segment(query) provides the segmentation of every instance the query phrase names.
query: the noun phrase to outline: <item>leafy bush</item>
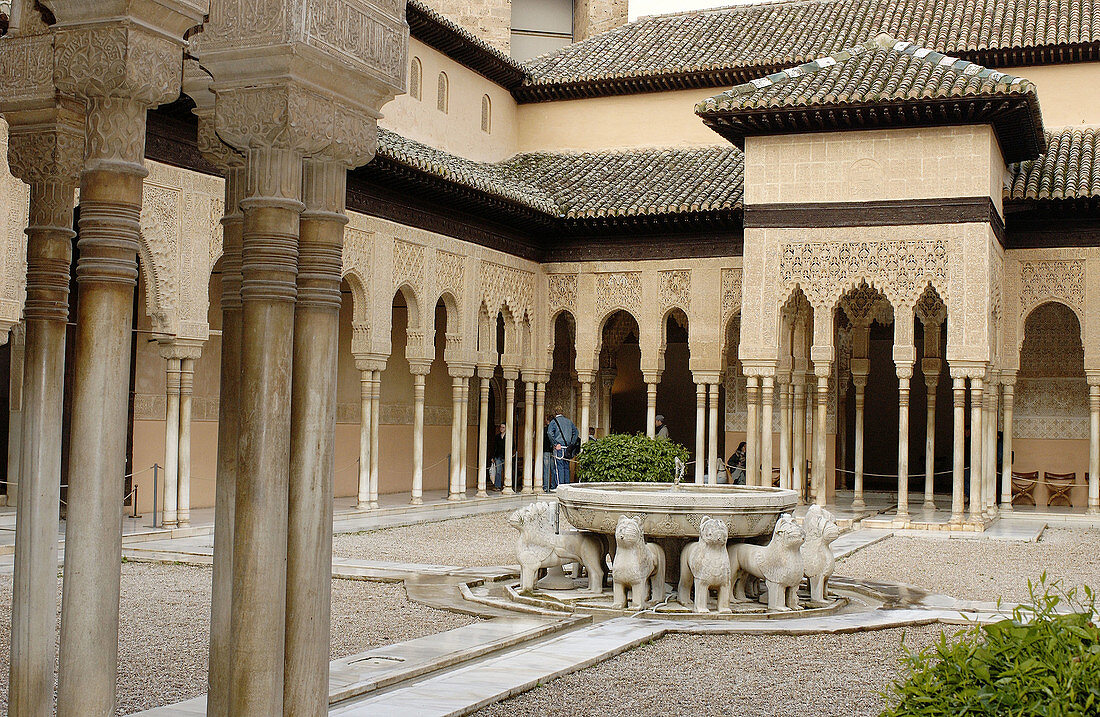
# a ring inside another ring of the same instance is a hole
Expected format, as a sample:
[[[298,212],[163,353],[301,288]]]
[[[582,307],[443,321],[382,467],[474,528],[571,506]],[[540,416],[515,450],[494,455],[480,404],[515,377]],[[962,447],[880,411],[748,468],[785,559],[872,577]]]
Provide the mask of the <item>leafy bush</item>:
[[[674,462],[677,457],[686,464],[690,454],[684,446],[668,440],[656,440],[643,435],[614,434],[586,442],[577,458],[579,480],[587,482],[672,482],[674,475]]]
[[[1012,618],[986,625],[973,624],[950,639],[943,635],[937,643],[915,653],[904,648],[906,675],[886,691],[888,705],[881,717],[897,717],[915,715],[1047,715],[1053,717],[1073,717],[1100,714],[1100,637],[1094,592],[1086,587],[1080,599],[1076,589],[1063,590],[1058,582],[1047,583],[1045,572],[1038,585],[1029,585],[1032,605],[1016,607]]]

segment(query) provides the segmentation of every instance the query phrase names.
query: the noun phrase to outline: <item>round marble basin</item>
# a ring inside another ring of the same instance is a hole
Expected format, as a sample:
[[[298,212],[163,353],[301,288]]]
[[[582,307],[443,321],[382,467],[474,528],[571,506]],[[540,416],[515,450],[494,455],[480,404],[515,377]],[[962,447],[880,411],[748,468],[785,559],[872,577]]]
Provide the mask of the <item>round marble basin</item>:
[[[610,482],[606,483],[579,483],[559,486],[555,491],[562,513],[574,528],[613,535],[619,517],[625,516],[641,518],[645,535],[655,537],[697,537],[700,520],[705,516],[724,520],[728,526],[730,539],[742,539],[771,534],[779,514],[793,510],[797,503],[796,491],[770,487],[682,484],[675,488],[671,484]]]

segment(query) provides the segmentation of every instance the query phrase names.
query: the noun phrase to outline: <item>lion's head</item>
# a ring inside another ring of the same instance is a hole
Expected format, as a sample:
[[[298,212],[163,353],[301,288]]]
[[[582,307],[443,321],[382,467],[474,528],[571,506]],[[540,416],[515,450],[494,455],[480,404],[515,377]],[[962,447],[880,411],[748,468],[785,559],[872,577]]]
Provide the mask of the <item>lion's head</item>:
[[[640,519],[628,516],[623,516],[618,519],[615,532],[616,542],[622,546],[630,546],[639,545],[644,543],[644,535]]]
[[[829,511],[817,505],[811,505],[807,512],[803,522],[803,526],[807,539],[815,539],[827,545],[832,543],[839,537],[840,531],[833,517]]]
[[[725,546],[728,539],[728,525],[723,521],[718,519],[714,519],[708,516],[704,516],[701,521],[699,527],[700,540],[704,543],[710,545],[718,545]]]
[[[776,524],[773,535],[773,539],[778,539],[783,546],[789,548],[797,548],[801,546],[805,539],[805,535],[802,529],[790,514],[782,514]]]

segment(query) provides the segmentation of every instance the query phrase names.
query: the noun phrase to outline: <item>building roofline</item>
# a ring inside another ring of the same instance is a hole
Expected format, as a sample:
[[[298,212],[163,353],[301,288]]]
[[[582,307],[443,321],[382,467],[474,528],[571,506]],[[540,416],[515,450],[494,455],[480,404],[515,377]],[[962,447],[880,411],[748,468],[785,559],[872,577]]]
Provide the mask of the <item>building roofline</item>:
[[[408,0],[406,7],[406,17],[411,36],[510,91],[514,91],[524,83],[528,76],[525,70],[519,62],[485,42],[431,8],[419,0]]]

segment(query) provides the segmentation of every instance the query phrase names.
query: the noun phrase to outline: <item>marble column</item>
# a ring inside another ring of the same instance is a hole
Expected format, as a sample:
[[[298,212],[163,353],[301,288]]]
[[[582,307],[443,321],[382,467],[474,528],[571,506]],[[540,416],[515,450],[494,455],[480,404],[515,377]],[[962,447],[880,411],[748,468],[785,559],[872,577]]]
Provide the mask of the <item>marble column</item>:
[[[423,501],[423,456],[424,434],[425,378],[430,370],[430,363],[424,362],[410,363],[410,371],[413,376],[414,386],[413,441],[413,468],[411,498],[411,505],[421,505]]]
[[[644,376],[647,392],[646,431],[648,437],[654,438],[656,434],[656,428],[655,423],[657,412],[656,408],[657,398],[657,389],[660,379],[659,374],[646,373]]]
[[[791,489],[791,388],[789,371],[782,371],[777,377],[780,409],[780,440],[779,450],[780,454],[779,469],[780,473],[779,478],[780,488]]]
[[[808,376],[806,395],[806,413],[808,417],[807,440],[807,455],[808,461],[806,481],[806,500],[811,501],[816,499],[817,486],[815,480],[817,460],[816,462],[816,448],[815,433],[816,419],[815,415],[816,393],[816,379],[811,371]]]
[[[578,428],[581,444],[586,443],[589,437],[591,392],[594,379],[594,374],[582,372],[578,374],[579,387],[580,421]]]
[[[304,212],[300,216],[296,294],[293,317],[293,350],[288,517],[283,715],[326,714],[328,709],[333,505],[335,472],[335,439],[343,235],[347,218],[345,212],[347,163],[332,159],[306,158],[302,170]]]
[[[760,481],[759,485],[771,487],[773,483],[773,422],[774,400],[774,376],[764,376],[760,378],[761,384],[760,450]]]
[[[827,421],[828,386],[828,365],[823,376],[817,368],[817,389],[815,397],[814,432],[813,482],[815,488],[815,500],[817,505],[824,506],[827,501],[826,473],[827,451],[826,439]]]
[[[746,484],[750,486],[760,485],[759,469],[760,461],[758,449],[759,443],[759,378],[755,375],[746,375],[746,394],[747,412],[746,435]]]
[[[800,503],[806,492],[806,423],[805,398],[805,373],[801,371],[794,371],[792,378],[792,445],[793,481],[792,488],[798,492]]]
[[[477,369],[477,375],[479,383],[479,410],[478,433],[478,462],[477,469],[478,473],[477,492],[477,497],[487,497],[487,475],[489,458],[488,453],[489,413],[489,402],[490,382],[493,371],[493,366],[479,365]]]
[[[970,522],[984,523],[983,512],[982,480],[983,474],[983,417],[984,409],[983,378],[972,376],[970,380],[971,389],[971,412],[970,453],[971,457],[970,474]]]
[[[504,495],[514,494],[513,483],[513,457],[514,435],[515,399],[515,382],[518,374],[512,369],[511,371],[505,371],[505,439],[503,477],[504,485],[502,491]]]
[[[522,493],[532,493],[534,489],[533,481],[534,477],[534,448],[535,442],[534,437],[535,423],[534,419],[535,407],[535,385],[529,375],[524,375],[524,392],[525,396],[524,409],[524,433],[523,438],[524,444],[523,480]]]
[[[9,391],[8,432],[8,450],[6,458],[7,478],[6,494],[0,497],[3,505],[18,506],[18,491],[22,469],[22,446],[24,441],[22,396],[24,379],[25,337],[24,325],[17,323],[11,327],[8,338],[10,349],[10,360],[8,381]]]
[[[864,483],[865,431],[864,427],[865,415],[865,392],[868,381],[868,374],[864,371],[857,371],[856,359],[852,359],[852,379],[855,391],[854,404],[854,453],[853,457],[854,479],[854,494],[852,507],[857,510],[865,508],[866,504],[864,498]]]
[[[705,474],[706,428],[706,408],[707,384],[700,382],[696,382],[696,431],[695,454],[695,484],[704,484]]]
[[[960,524],[964,521],[965,481],[965,427],[966,379],[964,374],[952,372],[953,390],[953,462],[951,516],[950,523],[955,524]]]
[[[164,472],[162,524],[168,528],[176,528],[178,520],[178,492],[179,482],[178,459],[180,415],[180,357],[166,353],[166,406]]]
[[[1012,511],[1012,488],[1011,484],[1013,457],[1013,449],[1012,445],[1013,435],[1014,387],[1016,378],[1014,372],[1006,371],[1002,373],[1003,413],[1002,473],[1001,480],[1001,511]],[[1090,476],[1095,474],[1091,466],[1091,444],[1090,447]],[[1090,386],[1090,400],[1093,391]],[[1096,395],[1100,400],[1100,391]]]
[[[603,407],[601,410],[600,418],[602,425],[602,435],[605,436],[611,435],[612,431],[611,422],[612,394],[615,377],[615,370],[604,368],[601,380],[601,388],[603,396]]]
[[[533,480],[535,493],[543,492],[544,469],[543,454],[543,438],[544,432],[541,428],[546,411],[545,402],[547,375],[541,375],[536,379],[535,388],[536,393],[534,418],[535,426],[535,434],[533,454],[534,466],[534,475]]]
[[[114,6],[73,7],[52,3],[59,25],[64,25],[66,47],[86,48],[92,58],[77,56],[67,62],[59,55],[53,77],[61,92],[81,97],[86,103],[85,162],[80,186],[79,257],[76,271],[78,288],[72,386],[69,462],[76,468],[69,476],[57,706],[59,717],[114,714],[116,699],[122,522],[134,292],[137,283],[142,181],[147,172],[143,163],[147,109],[178,97],[182,62],[182,35],[155,28],[158,21],[172,22],[176,13],[165,8],[161,17],[143,17],[127,26],[114,24]],[[144,73],[135,65],[152,57],[156,63],[176,62],[176,72]],[[123,12],[149,10],[128,4]]]
[[[461,408],[462,380],[460,376],[452,375],[452,415],[448,496],[448,500],[455,501],[460,500],[458,485],[460,473],[461,438],[460,425],[463,418],[460,414]]]
[[[372,419],[370,469],[370,505],[371,509],[379,507],[379,467],[380,445],[380,418],[381,380],[382,368],[377,368],[373,371],[371,405]]]
[[[1088,495],[1087,513],[1095,515],[1100,512],[1100,374],[1090,373],[1087,377],[1089,388],[1090,431],[1089,460]],[[1010,416],[1006,413],[1005,445],[1006,451],[1010,451],[1011,445],[1010,441],[1011,429],[1008,421]],[[1006,473],[1010,470],[1009,465],[1010,461],[1006,457],[1005,464]],[[1010,452],[1006,452],[1006,456],[1011,456]]]
[[[371,456],[372,412],[371,399],[373,392],[373,370],[364,370],[360,369],[360,396],[361,406],[359,462],[358,467],[357,508],[362,509],[370,509],[370,466]]]
[[[178,459],[178,500],[177,525],[182,528],[190,526],[191,443],[191,431],[194,376],[194,364],[199,349],[195,349],[194,354],[182,358],[180,364],[179,428]]]
[[[997,475],[996,471],[997,465],[996,447],[999,412],[999,378],[995,375],[990,381],[986,389],[986,410],[983,424],[985,444],[983,454],[983,509],[987,517],[994,518],[997,502]]]
[[[60,488],[65,347],[68,310],[74,192],[82,158],[83,137],[81,109],[73,102],[62,102],[54,110],[55,123],[44,125],[20,125],[14,113],[6,115],[11,122],[7,159],[13,174],[30,185],[29,221],[27,228],[27,276],[24,324],[22,385],[12,387],[22,392],[20,441],[9,445],[9,453],[22,458],[7,478],[21,485],[8,487],[8,497],[17,508],[15,530],[10,649],[8,706],[10,715],[50,715],[53,709],[56,642],[57,537]],[[13,361],[13,383],[18,380]]]
[[[718,458],[718,441],[719,423],[718,400],[719,383],[712,381],[707,384],[708,392],[708,483],[712,485],[717,484]]]
[[[462,384],[461,405],[460,442],[460,468],[458,486],[460,499],[465,500],[468,481],[468,451],[469,433],[468,428],[470,380],[472,376],[472,369],[464,374]]]
[[[940,359],[927,359],[922,360],[922,371],[926,386],[926,431],[925,454],[925,479],[923,508],[927,510],[935,510],[934,490],[935,470],[936,405],[937,394],[940,371]]]
[[[898,487],[896,521],[903,523],[909,521],[909,403],[910,385],[913,369],[911,364],[896,362],[896,373],[898,378],[899,392],[898,464]]]

